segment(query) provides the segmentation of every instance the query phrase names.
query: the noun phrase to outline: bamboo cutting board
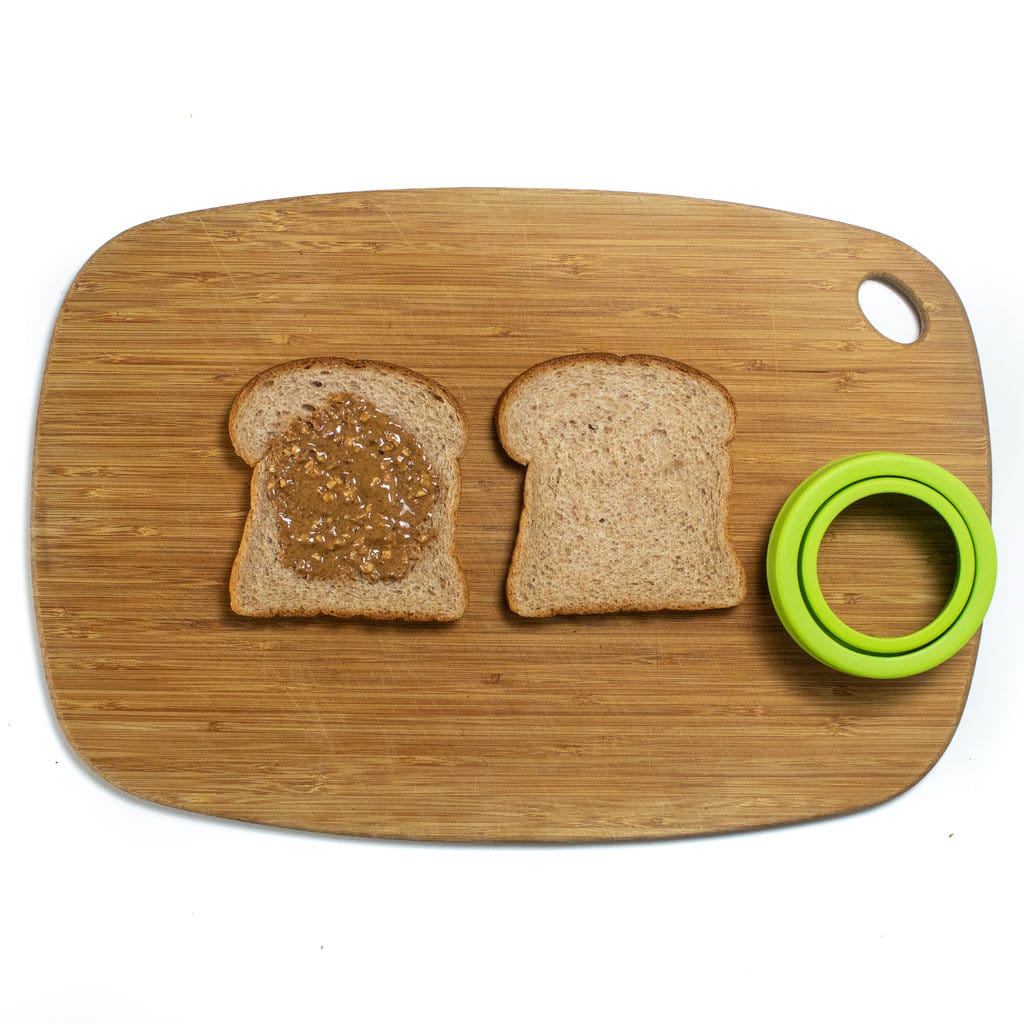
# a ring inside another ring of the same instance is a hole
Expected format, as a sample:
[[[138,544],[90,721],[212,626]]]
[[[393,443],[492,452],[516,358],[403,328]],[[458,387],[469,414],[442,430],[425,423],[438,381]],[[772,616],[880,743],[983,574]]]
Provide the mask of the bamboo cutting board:
[[[40,398],[32,496],[31,539],[39,634],[52,699],[63,731],[84,761],[109,782],[147,800],[230,818],[337,833],[464,840],[574,840],[703,834],[803,820],[865,808],[903,792],[931,768],[955,730],[971,680],[978,638],[947,663],[919,677],[885,683],[845,677],[812,661],[788,638],[772,610],[762,568],[770,526],[785,497],[810,472],[839,455],[876,448],[907,452],[944,464],[989,504],[989,445],[981,377],[969,324],[956,294],[937,268],[903,244],[860,228],[767,210],[662,196],[559,191],[440,190],[333,195],[251,204],[172,217],[130,229],[100,248],[75,279],[56,323]],[[227,581],[248,507],[249,468],[235,455],[226,432],[229,406],[254,374],[284,360],[323,355],[394,361],[439,380],[461,402],[470,425],[456,543],[469,585],[469,612],[453,625],[239,618],[228,607]],[[520,509],[523,469],[504,456],[492,427],[495,403],[506,384],[538,360],[585,350],[664,355],[692,364],[726,385],[737,405],[729,531],[749,579],[746,602],[729,611],[521,619],[507,611],[502,590]],[[821,560],[826,595],[853,626],[883,633],[907,632],[934,615],[948,590],[955,557],[943,527],[916,507],[881,501],[859,505],[831,531]],[[924,330],[918,343],[899,346],[876,333],[859,310],[857,286],[872,275],[894,280],[918,307]]]

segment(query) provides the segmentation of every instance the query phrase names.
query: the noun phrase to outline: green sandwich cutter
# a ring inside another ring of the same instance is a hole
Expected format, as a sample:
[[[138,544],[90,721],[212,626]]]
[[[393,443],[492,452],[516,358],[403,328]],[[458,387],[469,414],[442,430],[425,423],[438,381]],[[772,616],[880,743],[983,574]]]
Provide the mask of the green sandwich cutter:
[[[882,451],[846,456],[816,471],[795,489],[778,513],[768,544],[767,575],[771,600],[784,627],[804,651],[828,666],[851,675],[880,679],[894,679],[914,675],[938,666],[959,651],[979,629],[993,596],[996,576],[996,551],[992,529],[983,508],[968,487],[950,472],[930,461],[909,455]],[[851,628],[836,615],[822,593],[817,570],[819,547],[829,527],[843,510],[867,496],[902,493],[932,507],[948,525],[956,546],[958,564],[954,586],[940,614],[926,626],[901,637],[876,637]]]

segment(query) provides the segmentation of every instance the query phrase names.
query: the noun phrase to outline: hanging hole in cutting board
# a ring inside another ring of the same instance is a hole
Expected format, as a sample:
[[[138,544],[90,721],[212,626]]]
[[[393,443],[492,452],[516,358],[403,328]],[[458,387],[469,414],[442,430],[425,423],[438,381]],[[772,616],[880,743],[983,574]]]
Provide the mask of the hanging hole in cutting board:
[[[907,635],[931,623],[942,611],[955,585],[958,564],[955,540],[946,522],[934,509],[910,496],[895,494],[880,494],[857,501],[842,512],[825,534],[818,557],[818,577],[824,597],[836,615],[852,628],[875,637],[893,637]]]
[[[865,318],[875,330],[889,340],[901,344],[912,344],[920,339],[922,328],[921,318],[915,304],[907,292],[893,280],[879,277],[872,277],[862,282],[858,291],[858,302]]]

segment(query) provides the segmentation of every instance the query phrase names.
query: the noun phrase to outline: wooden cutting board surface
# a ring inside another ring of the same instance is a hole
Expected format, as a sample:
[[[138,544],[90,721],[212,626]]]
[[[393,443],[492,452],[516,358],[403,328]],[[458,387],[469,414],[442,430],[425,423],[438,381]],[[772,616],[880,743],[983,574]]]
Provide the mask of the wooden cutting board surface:
[[[32,493],[31,540],[39,634],[52,699],[63,731],[84,761],[109,782],[147,800],[220,816],[343,834],[470,840],[581,840],[713,833],[809,819],[868,807],[906,790],[934,765],[955,730],[970,683],[979,638],[937,670],[898,682],[861,681],[824,668],[795,647],[772,612],[763,570],[768,533],[785,496],[811,471],[845,453],[885,448],[933,459],[960,476],[989,508],[991,463],[983,391],[971,330],[953,287],[924,257],[891,238],[842,224],[754,208],[653,195],[511,190],[435,190],[318,196],[237,206],[156,220],[120,234],[92,256],[71,287],[56,326],[41,391]],[[495,403],[509,380],[541,359],[587,350],[668,355],[710,373],[730,390],[738,410],[729,529],[748,576],[748,599],[732,611],[521,619],[507,611],[502,587],[518,521],[523,471],[503,454],[492,425]],[[450,625],[240,618],[229,611],[227,581],[248,507],[249,469],[231,449],[227,410],[253,374],[282,361],[322,355],[391,360],[437,379],[459,399],[470,423],[456,541],[471,593],[466,617]],[[875,500],[843,517],[827,538],[821,564],[827,597],[853,626],[890,634],[916,628],[942,605],[956,560],[943,526],[912,504]],[[858,305],[858,285],[872,275],[893,278],[919,307],[923,337],[909,347],[888,341],[867,323]]]

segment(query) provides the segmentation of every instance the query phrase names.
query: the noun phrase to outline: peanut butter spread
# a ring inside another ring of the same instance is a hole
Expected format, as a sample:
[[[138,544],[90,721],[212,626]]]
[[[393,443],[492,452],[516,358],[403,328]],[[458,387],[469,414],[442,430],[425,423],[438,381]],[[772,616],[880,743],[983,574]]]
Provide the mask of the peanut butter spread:
[[[430,463],[414,437],[364,399],[348,393],[330,395],[325,404],[294,420],[267,450],[267,490],[275,511],[282,562],[303,579],[361,578],[370,581],[393,580],[405,576],[433,534],[432,517],[439,486]]]

